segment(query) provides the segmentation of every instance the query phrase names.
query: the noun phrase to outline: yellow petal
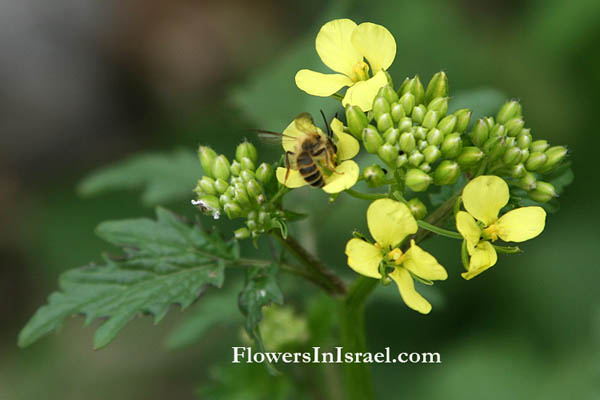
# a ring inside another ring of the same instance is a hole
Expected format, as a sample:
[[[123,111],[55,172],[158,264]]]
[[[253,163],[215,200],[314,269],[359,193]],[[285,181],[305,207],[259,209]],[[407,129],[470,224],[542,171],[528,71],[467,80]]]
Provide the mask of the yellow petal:
[[[495,224],[499,236],[503,241],[522,242],[531,239],[537,236],[543,231],[545,224],[546,213],[543,208],[534,206],[520,208],[510,211],[501,217]]]
[[[351,40],[354,46],[368,61],[374,74],[382,70],[387,70],[394,60],[396,53],[396,43],[391,33],[383,26],[368,22],[360,24],[352,33]]]
[[[356,27],[356,23],[348,19],[335,19],[323,25],[316,38],[316,50],[324,64],[334,71],[351,76],[355,65],[363,59],[362,55],[356,50],[351,41],[351,37],[352,33]]]
[[[468,271],[461,274],[464,279],[469,280],[493,266],[497,261],[497,253],[489,241],[482,241],[470,252],[471,254]]]
[[[372,108],[373,101],[378,92],[381,87],[385,86],[388,82],[386,74],[382,71],[380,71],[373,77],[365,81],[360,81],[356,83],[348,89],[342,102],[345,107],[348,105],[355,105],[361,108],[364,112],[371,110]]]
[[[345,86],[351,86],[354,82],[349,78],[342,74],[325,74],[305,69],[298,71],[295,77],[296,86],[310,95],[326,97],[331,95],[337,92]]]
[[[296,170],[292,169],[289,169],[289,174],[286,180],[286,176],[288,168],[278,167],[276,171],[276,176],[278,181],[282,184],[289,188],[298,188],[306,185],[307,184],[300,173]]]
[[[396,282],[401,296],[406,305],[410,308],[423,314],[428,314],[431,310],[431,304],[416,291],[414,287],[414,283],[409,271],[400,267],[394,270],[394,271],[388,275]]]
[[[496,221],[500,209],[508,203],[509,197],[509,190],[508,186],[504,180],[496,176],[479,176],[468,183],[465,187],[463,191],[462,197],[465,208],[472,216],[481,221],[487,226]]]
[[[421,278],[429,280],[443,280],[447,279],[447,273],[443,266],[439,264],[433,256],[415,244],[414,240],[411,240],[411,247],[406,251],[403,266],[415,275]]]
[[[343,123],[336,118],[334,118],[331,123],[331,127],[334,134],[336,138],[337,152],[337,159],[340,161],[347,160],[352,158],[358,154],[360,147],[359,143],[353,136],[348,134],[343,131]]]
[[[362,275],[369,277],[378,279],[382,277],[379,272],[379,265],[383,258],[383,256],[380,249],[365,241],[360,239],[354,238],[347,242],[345,253],[348,257],[347,263],[353,270]]]
[[[282,133],[282,145],[285,151],[294,152],[297,141],[298,143],[298,138],[306,135],[301,131],[299,130],[294,119],[285,129]]]
[[[469,245],[473,246],[478,245],[481,234],[481,230],[479,226],[471,215],[463,211],[459,211],[456,216],[456,223],[457,229],[465,239]]]
[[[409,209],[405,204],[389,199],[380,199],[374,201],[369,207],[367,211],[367,219],[369,230],[374,239],[383,247],[389,246],[393,246],[399,243],[407,236],[416,232],[418,228],[417,224]]]
[[[352,187],[357,182],[359,174],[359,166],[354,161],[348,160],[337,166],[334,173],[325,178],[326,185],[322,189],[327,193],[338,193]]]

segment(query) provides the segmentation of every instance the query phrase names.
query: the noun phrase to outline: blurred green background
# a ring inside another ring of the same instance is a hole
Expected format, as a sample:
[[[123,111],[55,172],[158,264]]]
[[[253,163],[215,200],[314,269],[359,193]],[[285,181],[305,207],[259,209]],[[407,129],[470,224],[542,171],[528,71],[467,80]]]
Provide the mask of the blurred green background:
[[[459,1],[241,1],[107,1],[25,0],[0,4],[0,226],[0,395],[1,400],[58,399],[161,399],[165,398],[250,399],[340,398],[340,371],[335,367],[290,367],[282,378],[270,378],[263,368],[231,367],[231,346],[240,345],[239,316],[232,314],[230,323],[218,325],[193,344],[170,350],[174,332],[188,313],[200,315],[229,300],[233,310],[242,275],[230,273],[226,289],[234,293],[202,309],[202,300],[187,313],[173,312],[157,327],[147,318],[138,318],[106,350],[91,351],[93,327],[82,327],[82,318],[70,319],[58,335],[52,335],[22,351],[16,347],[17,332],[56,286],[59,272],[97,260],[108,247],[92,234],[95,226],[103,220],[152,215],[151,201],[140,202],[138,190],[117,191],[83,199],[76,191],[77,183],[93,169],[145,151],[167,152],[206,143],[227,154],[254,127],[279,131],[299,112],[335,111],[335,101],[310,97],[294,87],[293,75],[305,66],[326,72],[314,53],[314,38],[321,24],[338,16],[383,24],[395,35],[399,51],[390,72],[397,81],[418,73],[425,83],[439,69],[448,72],[454,102],[492,111],[506,99],[519,98],[533,136],[568,146],[576,179],[560,198],[562,210],[549,218],[544,234],[524,246],[524,255],[501,258],[497,266],[471,282],[462,281],[457,244],[445,238],[426,243],[448,270],[451,278],[426,294],[435,306],[432,315],[422,316],[408,310],[392,288],[379,288],[367,306],[368,341],[370,350],[441,352],[442,365],[374,365],[373,370],[377,398],[446,399],[600,399],[600,313],[598,245],[598,115],[600,84],[600,4],[597,0]],[[353,228],[365,228],[365,202],[341,200],[331,207],[323,194],[302,188],[288,200],[289,206],[299,199],[313,217],[294,228],[299,239],[350,280],[342,249]],[[331,304],[314,289],[283,277],[282,284],[289,306],[308,319],[311,337],[304,345],[337,346],[325,328]],[[196,214],[185,194],[166,206],[185,215]],[[275,161],[279,150],[260,145],[261,157]],[[224,231],[240,224],[222,223]]]

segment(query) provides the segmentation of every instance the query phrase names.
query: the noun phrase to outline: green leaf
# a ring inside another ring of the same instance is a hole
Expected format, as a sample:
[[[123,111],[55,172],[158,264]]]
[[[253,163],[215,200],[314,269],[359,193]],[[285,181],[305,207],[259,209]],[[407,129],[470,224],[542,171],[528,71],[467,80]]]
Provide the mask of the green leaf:
[[[139,154],[93,172],[81,181],[78,187],[79,194],[86,196],[94,196],[111,191],[143,188],[141,199],[144,205],[151,206],[192,197],[192,191],[202,174],[202,169],[196,156],[193,152],[186,150],[177,150],[169,154],[155,153]]]
[[[22,347],[26,347],[52,331],[59,329],[65,317],[75,314],[83,314],[86,318],[86,325],[98,318],[108,318],[95,332],[94,349],[106,346],[129,321],[140,313],[152,314],[156,324],[164,317],[172,304],[179,304],[183,310],[197,299],[209,284],[218,287],[223,284],[225,261],[235,259],[235,244],[225,242],[218,234],[208,234],[197,225],[189,226],[165,209],[157,208],[157,221],[144,218],[101,223],[97,230],[98,235],[109,242],[124,248],[125,255],[117,259],[106,257],[103,265],[93,265],[68,271],[61,276],[59,282],[60,290],[49,295],[48,304],[41,307],[34,315],[20,333],[18,343]]]

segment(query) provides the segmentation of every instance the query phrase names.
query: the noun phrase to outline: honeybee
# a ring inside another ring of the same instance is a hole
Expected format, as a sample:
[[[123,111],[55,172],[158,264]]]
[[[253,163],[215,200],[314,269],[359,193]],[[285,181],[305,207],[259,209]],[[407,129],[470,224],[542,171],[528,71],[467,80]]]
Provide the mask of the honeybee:
[[[335,170],[337,163],[337,147],[333,140],[333,133],[327,125],[327,135],[321,129],[315,126],[312,116],[307,113],[303,113],[296,117],[293,123],[293,127],[296,131],[294,136],[283,133],[279,133],[266,131],[258,131],[262,138],[267,138],[270,136],[280,137],[284,147],[291,147],[293,144],[293,151],[286,151],[285,158],[287,171],[285,176],[286,182],[289,175],[290,169],[298,170],[305,182],[313,187],[320,188],[326,184],[324,174],[336,173]]]

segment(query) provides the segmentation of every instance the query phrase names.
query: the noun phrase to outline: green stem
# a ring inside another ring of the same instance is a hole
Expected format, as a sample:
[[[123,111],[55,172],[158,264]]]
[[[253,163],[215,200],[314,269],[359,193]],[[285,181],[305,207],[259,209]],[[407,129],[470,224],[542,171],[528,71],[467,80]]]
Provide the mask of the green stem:
[[[348,189],[344,192],[351,196],[357,198],[370,201],[385,198],[389,197],[388,196],[388,195],[384,193],[364,193],[356,191],[352,189]]]
[[[291,190],[284,186],[281,186],[277,193],[270,199],[267,205],[268,206],[275,204],[276,201],[281,197]]]
[[[505,254],[517,254],[522,252],[522,250],[517,246],[506,246],[492,245],[497,252]]]
[[[340,101],[342,101],[344,97],[344,96],[340,95],[342,94],[335,93],[330,96],[330,97],[334,98]]]
[[[419,227],[427,230],[437,234],[443,236],[455,239],[463,239],[462,235],[460,233],[444,229],[421,220],[417,221]]]

